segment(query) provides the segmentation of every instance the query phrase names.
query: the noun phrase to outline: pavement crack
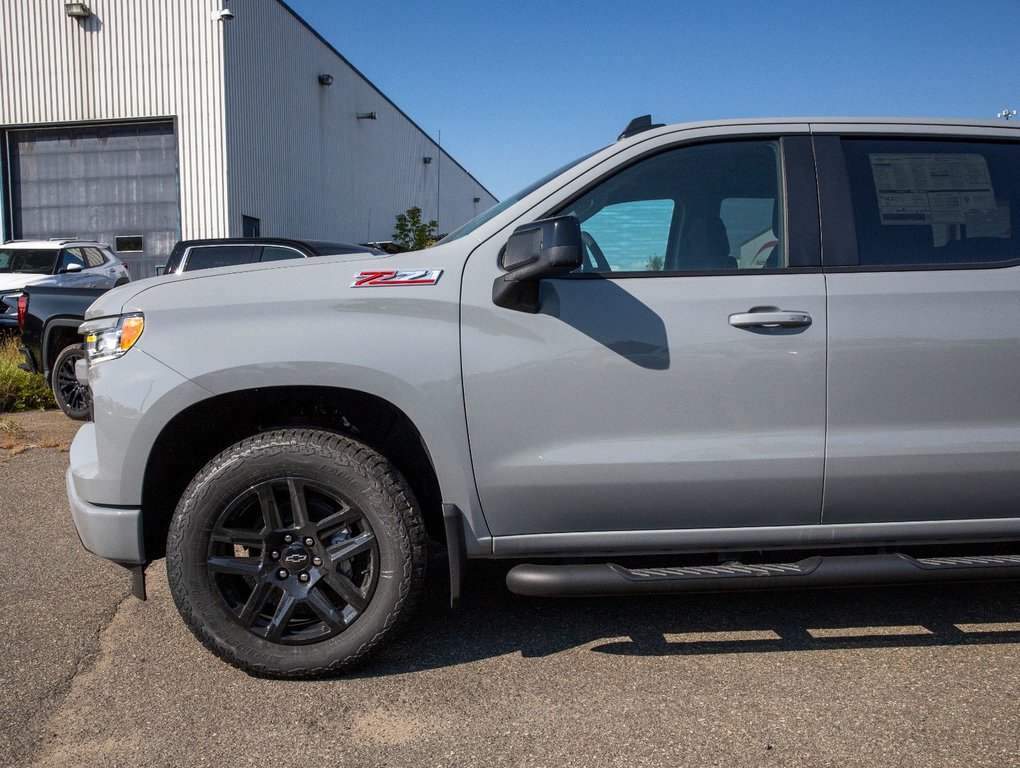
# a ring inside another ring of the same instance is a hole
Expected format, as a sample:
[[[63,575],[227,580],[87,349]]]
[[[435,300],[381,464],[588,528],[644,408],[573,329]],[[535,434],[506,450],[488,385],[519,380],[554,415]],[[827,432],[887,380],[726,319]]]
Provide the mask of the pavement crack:
[[[57,737],[63,707],[78,681],[93,671],[102,657],[110,638],[105,637],[120,612],[133,597],[127,588],[113,606],[98,614],[94,632],[86,650],[78,659],[74,669],[70,671],[57,680],[46,697],[43,710],[51,714],[37,725],[37,734],[31,743],[25,745],[24,755],[35,754],[32,765],[44,763],[59,744]]]

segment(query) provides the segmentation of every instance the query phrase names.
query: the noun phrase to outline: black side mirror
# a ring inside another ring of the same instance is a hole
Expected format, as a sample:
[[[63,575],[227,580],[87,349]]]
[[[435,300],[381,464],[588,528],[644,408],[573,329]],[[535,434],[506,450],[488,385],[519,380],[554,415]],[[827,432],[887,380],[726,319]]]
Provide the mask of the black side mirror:
[[[518,227],[510,237],[500,257],[500,266],[508,272],[494,280],[492,298],[496,305],[509,309],[536,314],[540,310],[539,285],[541,280],[563,275],[581,266],[583,257],[583,248],[579,222],[575,216],[563,216],[538,221]]]

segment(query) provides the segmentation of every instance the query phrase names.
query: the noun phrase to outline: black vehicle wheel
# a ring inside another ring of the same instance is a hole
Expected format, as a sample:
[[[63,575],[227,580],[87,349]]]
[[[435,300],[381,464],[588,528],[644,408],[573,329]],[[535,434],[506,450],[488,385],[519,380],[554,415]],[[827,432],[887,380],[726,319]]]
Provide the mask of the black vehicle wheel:
[[[89,387],[78,382],[75,372],[75,363],[84,357],[83,345],[76,344],[65,347],[56,359],[51,372],[51,387],[56,401],[61,410],[70,418],[85,421],[91,416],[92,398]]]
[[[211,460],[185,490],[172,521],[167,544],[168,577],[175,602],[190,629],[204,645],[228,662],[257,675],[294,678],[322,676],[350,668],[386,639],[412,611],[424,581],[427,539],[414,495],[400,474],[387,460],[364,445],[337,434],[308,430],[284,430],[263,433],[235,444]]]

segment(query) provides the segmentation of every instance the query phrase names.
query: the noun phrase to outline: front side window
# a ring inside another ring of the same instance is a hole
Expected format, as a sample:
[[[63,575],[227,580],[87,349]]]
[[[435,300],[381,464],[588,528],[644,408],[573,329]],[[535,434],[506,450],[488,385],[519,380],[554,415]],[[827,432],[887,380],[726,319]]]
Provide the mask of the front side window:
[[[65,249],[61,254],[58,268],[58,272],[65,271],[70,265],[77,265],[83,268],[85,267],[85,260],[81,250],[76,248],[74,249]]]
[[[846,139],[842,143],[847,164],[857,235],[860,266],[887,267],[986,264],[1020,259],[1020,237],[1017,232],[1020,212],[1020,144],[989,142],[898,139]]]
[[[611,177],[562,209],[558,215],[575,215],[580,223],[586,252],[584,266],[578,271],[599,273],[718,272],[780,268],[786,266],[779,142],[767,140],[731,142],[683,147],[642,160]]]

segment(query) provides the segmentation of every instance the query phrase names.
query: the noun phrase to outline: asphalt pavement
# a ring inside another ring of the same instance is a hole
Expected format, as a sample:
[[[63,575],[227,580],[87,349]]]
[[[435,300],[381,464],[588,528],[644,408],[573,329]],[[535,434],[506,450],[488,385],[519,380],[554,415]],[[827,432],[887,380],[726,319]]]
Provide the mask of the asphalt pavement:
[[[490,766],[1020,766],[1020,583],[600,600],[543,600],[514,597],[503,586],[506,565],[472,564],[463,608],[449,611],[442,558],[432,559],[428,597],[408,631],[356,674],[326,681],[284,682],[253,678],[218,661],[194,640],[177,616],[161,562],[149,569],[150,599],[144,604],[129,596],[127,572],[83,552],[70,521],[62,484],[68,455],[58,448],[35,447],[0,461],[0,766]]]

